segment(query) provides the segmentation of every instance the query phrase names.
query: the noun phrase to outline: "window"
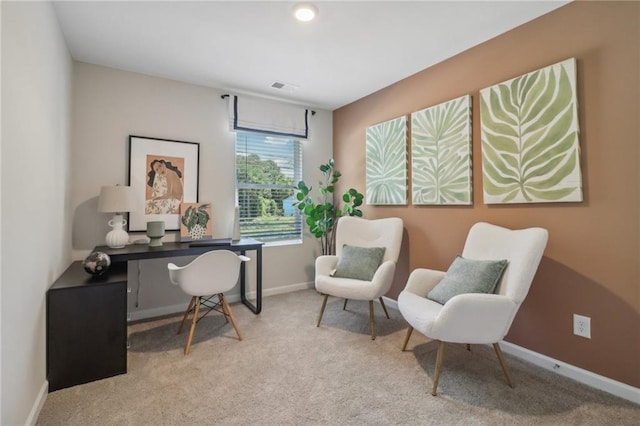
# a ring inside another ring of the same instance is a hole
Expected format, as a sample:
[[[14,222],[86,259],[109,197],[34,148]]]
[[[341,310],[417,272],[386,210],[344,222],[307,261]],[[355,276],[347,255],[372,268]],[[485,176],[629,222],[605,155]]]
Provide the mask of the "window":
[[[302,226],[301,217],[295,205],[295,187],[302,178],[302,163],[301,142],[293,139],[257,133],[236,133],[236,185],[240,215],[240,232],[242,237],[255,239],[266,242],[278,240],[302,239]]]

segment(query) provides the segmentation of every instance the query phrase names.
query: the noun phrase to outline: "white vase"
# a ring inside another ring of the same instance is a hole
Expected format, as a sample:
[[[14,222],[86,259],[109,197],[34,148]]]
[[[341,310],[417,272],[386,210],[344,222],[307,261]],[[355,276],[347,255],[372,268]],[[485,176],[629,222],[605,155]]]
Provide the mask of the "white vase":
[[[114,215],[113,219],[108,222],[108,225],[113,229],[106,234],[105,240],[106,244],[111,248],[123,248],[129,241],[129,237],[127,232],[122,227],[128,223],[121,215]]]
[[[232,240],[236,241],[241,239],[240,232],[240,222],[239,224],[240,217],[239,210],[239,206],[235,206],[234,213],[233,225],[232,236]]]

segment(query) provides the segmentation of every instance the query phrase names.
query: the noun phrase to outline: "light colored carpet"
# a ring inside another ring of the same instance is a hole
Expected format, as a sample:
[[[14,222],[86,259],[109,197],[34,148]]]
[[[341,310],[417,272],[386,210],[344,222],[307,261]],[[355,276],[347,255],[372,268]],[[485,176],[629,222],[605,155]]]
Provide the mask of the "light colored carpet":
[[[344,312],[341,299],[330,298],[321,327],[315,326],[322,299],[313,289],[264,298],[262,314],[256,316],[239,303],[232,306],[245,340],[239,342],[231,325],[224,323],[221,315],[213,313],[198,324],[190,356],[182,356],[187,334],[175,335],[181,317],[175,317],[132,325],[129,329],[131,347],[129,351],[127,374],[49,393],[39,417],[37,425],[180,425],[184,424],[289,425],[317,424],[488,425],[637,425],[640,421],[640,406],[572,381],[505,354],[515,384],[514,390],[507,386],[500,366],[490,346],[473,346],[469,353],[463,345],[447,345],[437,398],[430,394],[437,345],[415,332],[405,353],[400,350],[407,326],[397,311],[390,309],[391,320],[386,319],[379,304],[375,305],[378,338],[371,342],[368,325],[368,306],[366,302],[350,301]]]

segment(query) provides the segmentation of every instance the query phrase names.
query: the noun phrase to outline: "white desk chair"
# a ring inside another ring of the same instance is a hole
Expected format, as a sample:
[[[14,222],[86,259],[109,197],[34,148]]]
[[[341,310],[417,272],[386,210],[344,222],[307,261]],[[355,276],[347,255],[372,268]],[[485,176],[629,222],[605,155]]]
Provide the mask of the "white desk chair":
[[[193,312],[193,318],[184,354],[188,355],[197,322],[205,316],[213,309],[225,315],[225,323],[230,319],[239,339],[242,340],[242,336],[230,307],[222,294],[234,287],[238,281],[240,270],[241,262],[251,260],[247,257],[238,255],[228,250],[217,250],[205,253],[199,256],[186,266],[179,267],[172,263],[168,263],[169,276],[172,283],[179,286],[187,294],[192,296],[187,310],[184,315],[177,334],[181,333],[185,322],[189,314]],[[201,305],[209,309],[199,317]]]

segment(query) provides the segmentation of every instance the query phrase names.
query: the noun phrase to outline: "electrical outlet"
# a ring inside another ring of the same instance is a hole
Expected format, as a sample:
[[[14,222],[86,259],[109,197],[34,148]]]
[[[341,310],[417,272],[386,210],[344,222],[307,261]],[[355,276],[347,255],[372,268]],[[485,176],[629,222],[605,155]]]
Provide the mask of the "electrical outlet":
[[[591,338],[590,321],[590,317],[582,316],[583,315],[573,314],[573,331],[574,335],[581,336],[589,339]]]

